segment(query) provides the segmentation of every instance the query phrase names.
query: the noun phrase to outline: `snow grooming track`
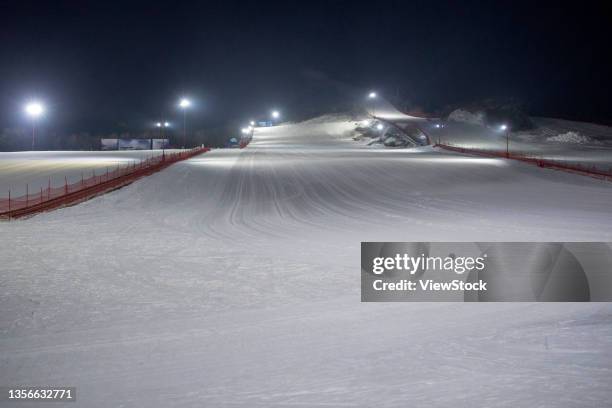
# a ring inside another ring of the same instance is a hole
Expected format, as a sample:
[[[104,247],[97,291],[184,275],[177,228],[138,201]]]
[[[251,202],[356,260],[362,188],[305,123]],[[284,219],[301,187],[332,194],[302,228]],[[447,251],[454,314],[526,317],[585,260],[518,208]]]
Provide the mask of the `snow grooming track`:
[[[77,386],[78,406],[103,407],[110,405],[129,407],[205,406],[226,407],[350,406],[355,407],[503,407],[530,406],[599,408],[612,398],[612,305],[592,303],[402,304],[359,303],[360,241],[612,241],[612,190],[608,183],[561,172],[549,172],[503,159],[458,155],[429,147],[397,150],[362,148],[345,136],[354,124],[329,117],[327,122],[286,125],[257,130],[247,149],[221,149],[183,161],[130,185],[81,204],[17,222],[0,224],[0,283],[0,384],[64,384]]]

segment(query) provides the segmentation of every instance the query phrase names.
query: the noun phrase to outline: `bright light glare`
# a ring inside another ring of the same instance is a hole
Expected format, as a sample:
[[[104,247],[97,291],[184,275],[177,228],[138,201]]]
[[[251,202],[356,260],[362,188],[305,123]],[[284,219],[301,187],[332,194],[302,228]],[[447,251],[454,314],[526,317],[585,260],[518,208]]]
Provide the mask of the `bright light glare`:
[[[253,126],[255,125],[255,121],[250,121],[250,125]]]
[[[371,99],[373,99],[377,97],[377,93],[375,92],[370,92],[368,96]]]
[[[272,117],[276,119],[280,117],[280,113],[279,112],[275,110],[275,111],[272,112]]]
[[[165,127],[169,127],[170,125],[170,123],[168,122],[164,122],[163,125]]]
[[[379,123],[380,124],[377,124],[376,128],[379,130],[383,130],[384,126],[383,125]]]
[[[371,121],[370,119],[366,119],[361,122],[362,126],[366,127],[371,125]]]
[[[186,108],[191,106],[191,104],[190,100],[184,98],[180,100],[179,105],[182,108]]]
[[[159,122],[157,122],[156,125],[156,127],[160,127],[163,125]]]
[[[502,124],[500,127],[500,130],[504,131],[508,129],[506,128],[508,128],[506,124]]]
[[[441,125],[440,124],[436,124],[435,127],[437,128],[441,128]]]
[[[32,103],[28,103],[25,107],[25,111],[28,115],[32,117],[36,117],[40,116],[44,113],[45,109],[43,105],[41,103],[37,102],[30,102]]]
[[[242,128],[241,130],[243,134],[248,134],[250,131],[250,129],[248,128]]]

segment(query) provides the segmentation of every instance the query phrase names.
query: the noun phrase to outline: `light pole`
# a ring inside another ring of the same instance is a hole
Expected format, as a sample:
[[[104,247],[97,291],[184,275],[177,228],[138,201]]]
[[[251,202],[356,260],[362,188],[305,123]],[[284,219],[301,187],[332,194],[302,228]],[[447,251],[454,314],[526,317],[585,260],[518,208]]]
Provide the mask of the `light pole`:
[[[170,126],[169,122],[157,122],[155,125],[156,127],[160,129],[160,136],[163,140],[164,136],[164,129]]]
[[[372,112],[373,110],[373,116],[376,117],[376,105],[377,93],[373,91],[371,91],[368,95],[368,99],[372,100],[373,102],[372,106],[373,106]]]
[[[32,140],[31,149],[34,150],[35,145],[35,141],[36,121],[39,117],[43,115],[45,111],[45,106],[38,102],[31,102],[26,105],[24,109],[26,113],[32,120]]]
[[[190,100],[186,98],[182,98],[179,102],[179,106],[183,111],[183,147],[187,146],[186,145],[186,114],[187,110],[191,105],[191,104]]]
[[[161,134],[162,142],[161,140],[162,146],[162,161],[165,161],[165,148],[166,146],[164,137],[165,131],[164,133],[165,128],[169,127],[171,123],[164,121],[161,127]]]
[[[506,124],[502,124],[500,127],[500,130],[505,131],[506,143],[506,158],[509,158],[509,129],[507,125]]]
[[[442,125],[438,123],[433,126],[437,129],[439,129],[443,128],[443,125]],[[441,145],[441,135],[439,131],[438,134],[438,140],[437,144],[440,145]]]

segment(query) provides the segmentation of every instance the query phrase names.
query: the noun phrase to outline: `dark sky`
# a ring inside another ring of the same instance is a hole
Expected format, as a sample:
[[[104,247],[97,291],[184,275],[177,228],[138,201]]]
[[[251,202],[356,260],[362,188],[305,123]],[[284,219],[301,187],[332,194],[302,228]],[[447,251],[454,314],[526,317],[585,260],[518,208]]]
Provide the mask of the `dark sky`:
[[[334,1],[236,2],[227,0],[214,2],[70,2],[2,2],[0,13],[0,128],[23,124],[22,104],[34,95],[48,103],[50,111],[45,120],[59,128],[77,130],[143,128],[162,116],[171,120],[177,119],[176,100],[185,93],[197,102],[189,116],[200,126],[215,126],[228,121],[252,118],[278,107],[291,116],[328,108],[339,100],[354,98],[372,88],[388,95],[397,93],[430,110],[460,102],[486,97],[515,97],[526,103],[533,114],[592,120],[611,119],[609,76],[612,68],[608,59],[611,20],[602,3],[579,2],[570,7],[559,3],[527,2],[346,2]]]

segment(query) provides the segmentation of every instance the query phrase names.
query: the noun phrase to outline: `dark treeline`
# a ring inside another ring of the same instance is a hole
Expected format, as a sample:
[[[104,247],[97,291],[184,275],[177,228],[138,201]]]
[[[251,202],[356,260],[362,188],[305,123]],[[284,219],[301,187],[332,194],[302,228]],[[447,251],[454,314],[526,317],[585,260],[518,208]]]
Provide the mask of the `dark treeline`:
[[[35,145],[34,150],[100,150],[101,146],[100,139],[105,138],[162,138],[162,133],[158,130],[135,132],[119,132],[115,133],[89,132],[85,131],[79,132],[62,132],[42,126],[35,130]],[[240,129],[232,126],[223,126],[209,129],[201,129],[187,132],[186,139],[183,135],[182,130],[166,130],[163,134],[163,138],[169,139],[171,147],[190,147],[202,145],[213,147],[224,147],[231,138],[240,138]],[[32,149],[32,128],[20,127],[22,128],[7,128],[0,130],[0,151],[23,151]]]

